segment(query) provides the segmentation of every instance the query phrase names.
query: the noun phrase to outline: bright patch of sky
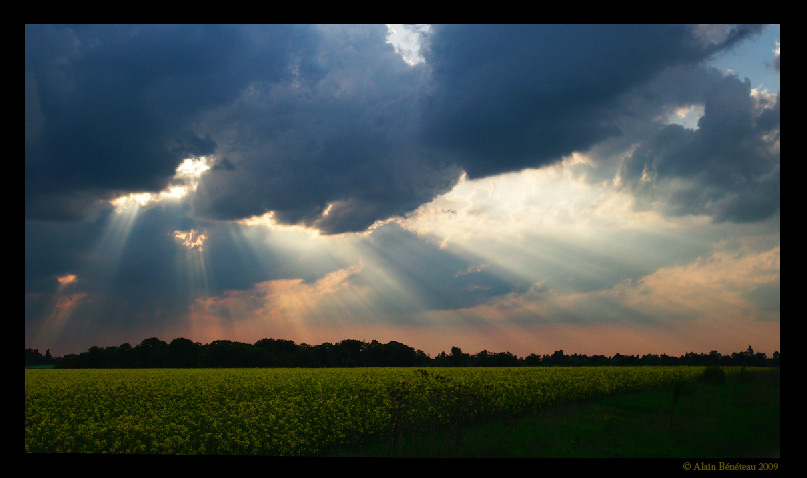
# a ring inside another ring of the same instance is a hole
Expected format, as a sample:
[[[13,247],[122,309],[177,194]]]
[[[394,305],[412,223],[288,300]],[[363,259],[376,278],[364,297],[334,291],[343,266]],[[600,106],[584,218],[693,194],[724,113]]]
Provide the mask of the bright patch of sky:
[[[393,45],[397,51],[408,64],[415,65],[425,60],[419,52],[421,35],[427,33],[430,29],[429,25],[419,24],[387,24],[388,32],[387,41]]]
[[[176,172],[171,185],[165,189],[156,193],[146,192],[139,192],[126,194],[113,199],[109,201],[115,207],[118,212],[121,212],[131,205],[137,205],[141,207],[157,204],[167,201],[180,199],[186,197],[190,193],[196,190],[200,176],[210,169],[208,157],[199,157],[197,158],[187,158],[176,168]]]
[[[777,94],[780,88],[779,57],[780,49],[780,24],[767,25],[761,34],[732,48],[719,54],[711,61],[710,65],[725,73],[735,73],[741,78],[748,78],[751,83],[753,94],[761,98],[772,96]],[[689,129],[697,129],[698,120],[704,115],[703,104],[694,104],[678,108],[671,112],[665,119],[669,124],[678,124]],[[703,39],[707,41],[718,41],[725,33],[725,27],[705,25],[701,27]]]
[[[181,244],[189,249],[199,251],[203,250],[204,243],[207,238],[206,234],[203,232],[198,232],[192,229],[188,231],[179,231],[181,230],[174,231],[174,238]]]
[[[742,78],[749,78],[752,88],[759,90],[766,90],[771,94],[776,94],[780,88],[779,60],[780,38],[780,24],[769,25],[757,36],[741,43],[735,47],[719,54],[710,64],[722,71],[732,71]]]
[[[77,279],[76,275],[74,274],[67,274],[63,276],[57,277],[57,282],[58,280],[59,284],[64,285],[70,284],[76,281]]]

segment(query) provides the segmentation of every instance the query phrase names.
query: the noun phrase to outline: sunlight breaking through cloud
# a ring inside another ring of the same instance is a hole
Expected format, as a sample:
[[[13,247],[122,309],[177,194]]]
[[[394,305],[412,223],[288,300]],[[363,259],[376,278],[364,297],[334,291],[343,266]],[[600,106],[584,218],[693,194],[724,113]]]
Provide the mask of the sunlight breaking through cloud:
[[[203,156],[196,158],[187,158],[177,167],[172,183],[164,190],[156,193],[144,192],[131,193],[117,197],[108,202],[115,207],[117,212],[121,213],[130,206],[134,204],[144,207],[167,201],[182,199],[197,189],[199,180],[202,174],[211,169],[208,157]]]
[[[429,32],[431,28],[430,25],[422,24],[418,25],[402,24],[387,24],[388,31],[387,42],[391,44],[395,47],[395,51],[400,54],[404,61],[411,66],[416,65],[425,61],[420,52],[421,37]]]
[[[67,275],[57,277],[57,280],[61,286],[62,286],[73,283],[77,280],[77,278],[75,274],[65,274]]]
[[[191,250],[202,251],[204,243],[207,239],[207,235],[203,232],[198,232],[192,229],[188,231],[179,231],[181,230],[174,231],[174,238],[182,245]]]
[[[297,341],[397,340],[435,354],[450,346],[507,350],[521,355],[564,348],[580,353],[681,352],[680,346],[736,351],[736,341],[759,337],[754,349],[778,349],[780,160],[779,25],[330,25],[26,25],[25,234],[26,345],[58,354],[149,337],[254,341],[267,336]]]

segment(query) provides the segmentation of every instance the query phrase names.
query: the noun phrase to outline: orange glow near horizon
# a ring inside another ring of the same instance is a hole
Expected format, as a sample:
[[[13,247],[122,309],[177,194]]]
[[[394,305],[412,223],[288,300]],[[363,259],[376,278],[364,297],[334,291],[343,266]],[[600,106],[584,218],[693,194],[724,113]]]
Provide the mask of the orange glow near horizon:
[[[779,245],[766,249],[752,239],[717,245],[711,254],[681,265],[662,267],[642,277],[587,292],[561,287],[559,281],[538,279],[545,269],[562,276],[583,277],[608,271],[567,253],[575,248],[612,261],[614,253],[624,254],[623,264],[638,263],[659,252],[651,241],[647,246],[620,243],[621,234],[630,233],[648,240],[675,240],[687,231],[711,227],[707,218],[689,217],[671,220],[651,211],[635,211],[631,202],[614,184],[587,182],[583,177],[590,160],[575,154],[556,167],[459,183],[456,188],[407,216],[386,221],[442,245],[442,250],[468,258],[468,266],[453,272],[454,278],[484,272],[534,283],[532,289],[495,296],[479,304],[459,309],[435,308],[418,295],[418,285],[396,268],[395,261],[363,242],[364,235],[324,236],[307,227],[276,225],[272,212],[233,224],[240,246],[256,251],[267,248],[303,258],[314,249],[344,266],[309,283],[297,277],[260,282],[249,289],[199,297],[187,316],[187,331],[203,341],[228,337],[250,343],[269,336],[304,343],[336,342],[345,339],[399,341],[433,355],[457,345],[470,353],[486,350],[493,352],[509,351],[520,356],[564,350],[570,353],[607,355],[661,353],[678,356],[690,351],[732,353],[751,345],[770,354],[779,349],[779,311],[756,308],[745,294],[768,284],[779,284]],[[408,306],[396,311],[395,302]]]

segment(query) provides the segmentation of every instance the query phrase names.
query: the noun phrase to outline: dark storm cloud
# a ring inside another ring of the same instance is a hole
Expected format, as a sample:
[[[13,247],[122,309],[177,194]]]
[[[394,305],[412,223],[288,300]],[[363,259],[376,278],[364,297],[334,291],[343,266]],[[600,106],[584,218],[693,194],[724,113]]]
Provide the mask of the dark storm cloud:
[[[779,153],[780,93],[770,98],[762,97],[758,100],[752,95],[750,81],[731,74],[714,78],[702,89],[704,114],[699,120],[697,129],[690,129],[674,124],[662,126],[642,141],[623,163],[620,175],[626,186],[646,200],[659,200],[666,213],[675,215],[692,214],[708,214],[718,221],[746,222],[763,220],[778,212],[780,191]]]
[[[74,26],[27,25],[25,29],[25,93],[26,217],[72,218],[81,216],[81,209],[98,197],[106,197],[119,191],[160,190],[173,175],[177,166],[185,157],[213,153],[216,143],[215,138],[194,131],[193,118],[199,112],[230,100],[255,78],[275,80],[288,74],[288,64],[307,44],[298,27],[277,27],[262,29],[247,27],[181,25],[177,26]]]
[[[208,116],[206,125],[220,136],[235,139],[219,149],[235,167],[205,176],[196,198],[196,210],[200,215],[220,219],[233,219],[275,211],[275,219],[283,223],[301,223],[331,233],[363,230],[378,220],[410,211],[450,187],[459,176],[460,171],[435,159],[432,153],[423,148],[417,135],[418,104],[424,67],[409,67],[386,41],[386,27],[379,25],[355,27],[332,26],[322,29],[323,40],[317,54],[317,63],[325,75],[315,78],[299,73],[289,82],[256,84],[234,103],[218,109]]]
[[[422,47],[426,63],[409,68],[384,40],[386,32],[380,28],[337,28],[324,32],[318,59],[324,75],[314,82],[300,75],[294,83],[268,84],[251,91],[236,104],[218,111],[211,128],[238,140],[225,153],[238,166],[234,171],[206,176],[196,202],[199,214],[226,219],[260,214],[272,209],[281,223],[302,223],[329,233],[363,230],[378,220],[407,212],[451,187],[462,169],[475,177],[541,166],[621,132],[618,126],[624,95],[673,65],[691,65],[759,29],[742,27],[724,30],[718,42],[702,39],[696,28],[685,26],[454,26],[434,27]]]
[[[574,151],[586,150],[600,140],[621,134],[618,123],[623,95],[671,66],[695,63],[760,29],[756,27],[741,27],[724,30],[718,41],[707,40],[696,27],[677,25],[539,25],[509,26],[452,25],[436,27],[423,54],[432,71],[432,90],[427,101],[428,111],[423,129],[426,140],[455,157],[472,178],[544,165]]]
[[[194,214],[207,219],[238,219],[273,211],[278,222],[309,225],[329,234],[363,230],[378,220],[406,213],[452,187],[463,169],[475,177],[540,166],[619,134],[625,95],[672,65],[691,65],[759,30],[756,26],[725,29],[710,37],[690,26],[458,25],[433,28],[424,43],[425,64],[409,66],[386,40],[385,26],[149,26],[26,26],[25,62],[26,218],[79,218],[95,200],[130,191],[157,191],[166,185],[184,156],[214,154],[218,161],[202,180],[194,200]]]

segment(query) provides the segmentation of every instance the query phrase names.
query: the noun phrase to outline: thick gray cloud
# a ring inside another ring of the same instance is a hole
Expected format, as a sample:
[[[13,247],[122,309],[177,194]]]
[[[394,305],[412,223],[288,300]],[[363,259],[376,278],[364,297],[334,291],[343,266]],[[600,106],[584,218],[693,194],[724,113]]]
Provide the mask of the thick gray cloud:
[[[193,120],[199,112],[231,100],[254,79],[277,80],[289,75],[288,64],[304,49],[311,36],[300,28],[287,26],[267,28],[216,26],[67,26],[27,25],[25,29],[25,93],[26,217],[72,218],[81,216],[81,209],[98,197],[103,198],[122,191],[159,190],[171,179],[178,164],[187,156],[214,153],[216,140],[195,130]]]
[[[720,30],[724,33],[716,40],[704,37],[698,27],[679,25],[549,25],[500,26],[453,25],[434,27],[424,55],[431,70],[432,81],[423,131],[427,141],[454,157],[472,178],[533,167],[559,160],[562,155],[584,150],[607,138],[623,134],[618,122],[625,107],[625,95],[670,67],[694,64],[756,31],[759,27],[742,27]]]
[[[463,170],[475,177],[539,166],[618,134],[625,134],[617,119],[625,110],[624,96],[671,66],[693,64],[759,30],[758,26],[722,29],[719,36],[686,26],[557,26],[435,26],[424,40],[424,62],[411,67],[386,40],[385,26],[46,26],[26,26],[25,70],[26,218],[80,218],[95,200],[130,191],[157,191],[166,185],[184,156],[214,154],[219,161],[198,188],[193,211],[201,218],[236,219],[273,211],[279,222],[305,224],[327,233],[363,230],[376,221],[408,212],[452,186]]]
[[[324,75],[316,78],[300,74],[288,82],[257,82],[235,102],[218,109],[206,117],[206,125],[218,136],[233,138],[218,151],[235,167],[207,175],[200,187],[195,206],[200,215],[221,219],[233,219],[275,211],[275,218],[282,223],[303,223],[329,233],[364,230],[378,220],[409,211],[449,188],[459,176],[460,170],[434,160],[434,155],[423,148],[417,135],[417,109],[424,67],[410,67],[386,40],[386,28],[373,26],[324,28],[316,60]]]
[[[638,144],[637,148],[623,162],[620,176],[625,185],[645,201],[657,201],[668,215],[706,214],[718,221],[746,222],[763,220],[778,212],[780,203],[780,163],[779,156],[780,96],[754,98],[749,81],[730,74],[724,76],[714,77],[701,89],[704,114],[699,120],[697,129],[690,129],[674,124],[660,126]]]

